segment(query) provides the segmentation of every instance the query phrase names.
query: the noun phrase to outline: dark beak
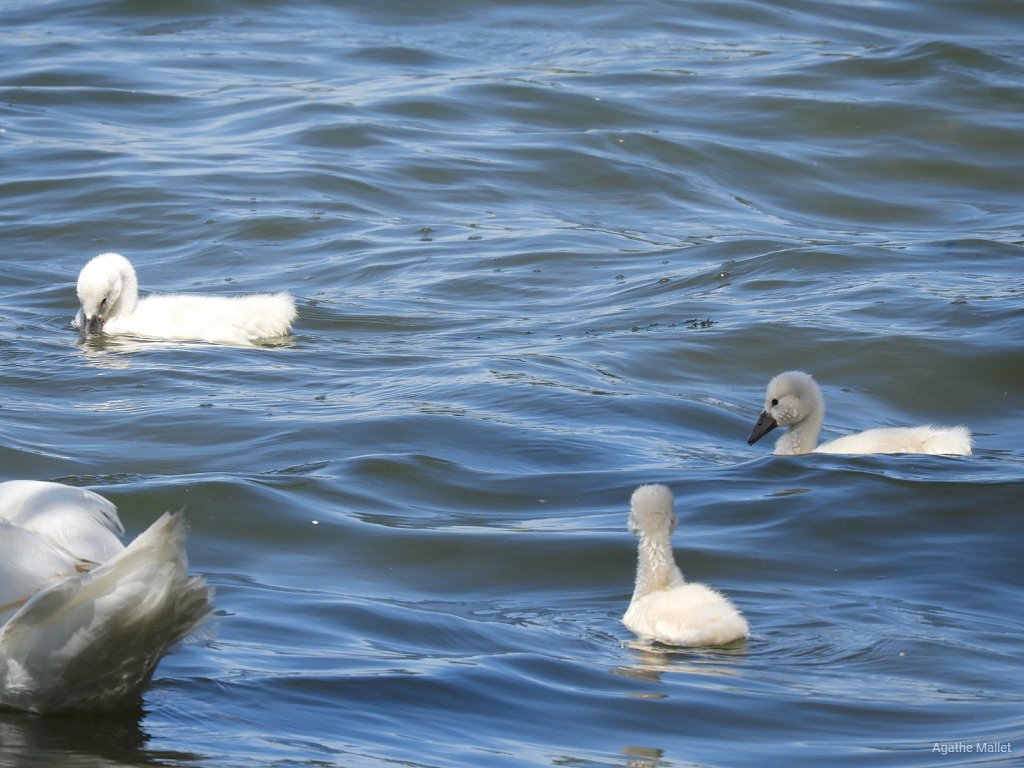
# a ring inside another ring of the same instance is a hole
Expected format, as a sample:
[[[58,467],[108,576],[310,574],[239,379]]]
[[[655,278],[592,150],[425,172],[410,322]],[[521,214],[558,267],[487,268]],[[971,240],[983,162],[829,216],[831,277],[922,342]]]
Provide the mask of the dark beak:
[[[98,315],[96,315],[86,318],[86,333],[90,335],[100,333],[103,328],[103,318]]]
[[[763,411],[760,415],[751,432],[747,440],[748,445],[752,445],[760,439],[778,426],[778,424],[774,418],[770,416],[767,411]]]

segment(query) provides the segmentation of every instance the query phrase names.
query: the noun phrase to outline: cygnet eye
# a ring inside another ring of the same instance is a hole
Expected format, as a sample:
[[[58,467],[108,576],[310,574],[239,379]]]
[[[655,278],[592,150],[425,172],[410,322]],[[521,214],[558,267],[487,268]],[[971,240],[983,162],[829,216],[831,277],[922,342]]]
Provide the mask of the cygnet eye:
[[[772,399],[771,404],[772,407],[774,407],[778,406],[779,402],[779,400],[777,399]]]
[[[109,298],[105,297],[101,300],[99,307],[102,309],[107,305],[108,299]]]

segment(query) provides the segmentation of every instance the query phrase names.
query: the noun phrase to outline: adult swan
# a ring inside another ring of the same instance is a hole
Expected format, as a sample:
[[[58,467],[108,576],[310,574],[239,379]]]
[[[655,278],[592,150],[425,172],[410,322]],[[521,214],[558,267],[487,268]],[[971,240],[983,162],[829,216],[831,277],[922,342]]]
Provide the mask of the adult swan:
[[[171,646],[196,629],[211,612],[211,590],[201,578],[188,576],[182,515],[166,513],[126,547],[119,540],[124,531],[112,502],[90,491],[51,482],[21,480],[0,483],[0,706],[41,713],[126,708],[137,704],[156,667]]]

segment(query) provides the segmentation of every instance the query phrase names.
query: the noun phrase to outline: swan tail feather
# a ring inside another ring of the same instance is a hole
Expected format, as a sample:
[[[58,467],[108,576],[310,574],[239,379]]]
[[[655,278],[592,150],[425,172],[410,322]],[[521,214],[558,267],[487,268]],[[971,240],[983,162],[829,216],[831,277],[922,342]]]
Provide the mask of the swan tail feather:
[[[169,648],[196,629],[212,612],[212,592],[201,577],[188,577],[184,520],[180,513],[166,513],[118,555],[92,571],[76,575],[36,594],[0,630],[0,705],[37,712],[120,709],[136,704],[159,662]]]

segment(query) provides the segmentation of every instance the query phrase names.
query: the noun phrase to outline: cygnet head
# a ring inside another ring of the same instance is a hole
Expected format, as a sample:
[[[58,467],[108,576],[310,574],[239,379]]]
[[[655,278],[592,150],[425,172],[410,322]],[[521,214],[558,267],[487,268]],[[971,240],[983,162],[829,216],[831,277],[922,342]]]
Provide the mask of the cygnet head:
[[[134,269],[129,261],[118,253],[108,252],[96,256],[83,267],[77,280],[77,294],[81,304],[82,329],[88,334],[100,333],[107,319],[122,313],[127,314],[134,311],[137,301],[137,281]]]
[[[628,525],[630,531],[639,538],[654,538],[667,541],[676,527],[677,519],[673,509],[673,494],[664,484],[639,486],[632,494]]]
[[[778,426],[792,427],[802,423],[809,418],[817,422],[812,440],[816,440],[818,430],[824,415],[824,405],[821,390],[811,375],[800,371],[789,371],[777,375],[769,383],[765,396],[764,409],[751,432],[747,441],[750,446]]]

